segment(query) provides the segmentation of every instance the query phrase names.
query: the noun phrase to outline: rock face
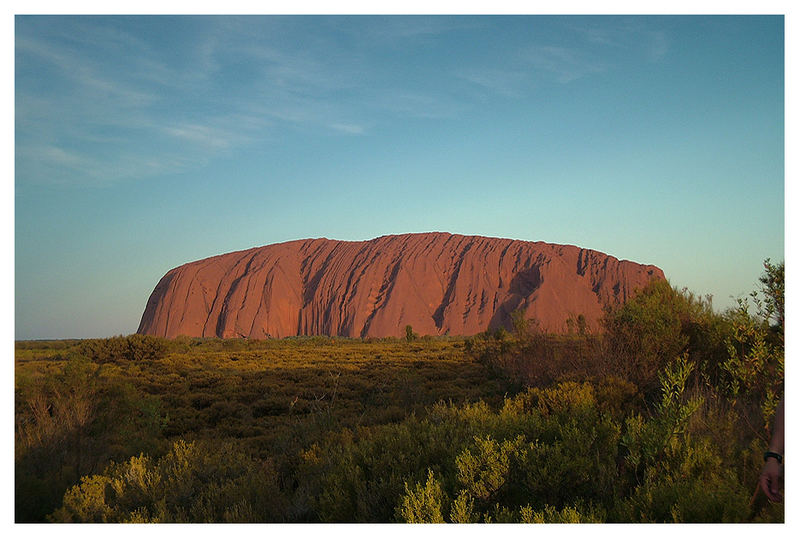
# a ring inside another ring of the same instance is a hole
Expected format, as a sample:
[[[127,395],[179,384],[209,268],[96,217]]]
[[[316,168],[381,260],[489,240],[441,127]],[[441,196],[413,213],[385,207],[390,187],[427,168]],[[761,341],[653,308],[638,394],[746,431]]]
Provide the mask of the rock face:
[[[525,308],[526,317],[538,320],[541,328],[554,332],[566,332],[568,318],[583,314],[590,327],[596,327],[605,306],[620,304],[653,279],[664,279],[664,273],[655,266],[623,261],[596,251],[548,243],[436,233],[383,236],[369,241],[354,242],[314,239],[293,241],[235,252],[185,264],[169,271],[156,286],[147,303],[138,333],[169,337],[186,336],[263,338],[321,334],[355,337],[404,336],[407,324],[419,335],[473,335],[489,328],[510,327],[511,312]]]

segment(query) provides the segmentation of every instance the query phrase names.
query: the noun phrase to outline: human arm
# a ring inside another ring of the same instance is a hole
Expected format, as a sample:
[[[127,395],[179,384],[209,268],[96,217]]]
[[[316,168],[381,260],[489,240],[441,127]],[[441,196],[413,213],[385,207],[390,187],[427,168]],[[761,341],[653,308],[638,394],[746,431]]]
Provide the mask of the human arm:
[[[760,485],[762,490],[771,501],[776,502],[781,502],[780,485],[780,476],[782,465],[782,461],[775,457],[769,455],[765,460],[759,480]],[[783,456],[784,450],[784,401],[782,398],[776,410],[772,435],[768,448],[768,452],[776,453]]]

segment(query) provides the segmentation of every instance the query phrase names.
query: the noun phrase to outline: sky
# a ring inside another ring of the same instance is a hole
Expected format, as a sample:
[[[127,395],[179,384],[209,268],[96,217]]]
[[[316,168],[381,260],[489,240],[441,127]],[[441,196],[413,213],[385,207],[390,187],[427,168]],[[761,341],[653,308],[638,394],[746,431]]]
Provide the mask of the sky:
[[[150,293],[166,271],[184,263],[227,252],[301,238],[364,240],[387,234],[435,231],[576,245],[662,268],[672,284],[713,298],[715,309],[724,310],[756,288],[764,259],[784,260],[784,21],[782,16],[102,16],[16,16],[14,22],[14,331],[16,339],[89,338],[135,333]]]

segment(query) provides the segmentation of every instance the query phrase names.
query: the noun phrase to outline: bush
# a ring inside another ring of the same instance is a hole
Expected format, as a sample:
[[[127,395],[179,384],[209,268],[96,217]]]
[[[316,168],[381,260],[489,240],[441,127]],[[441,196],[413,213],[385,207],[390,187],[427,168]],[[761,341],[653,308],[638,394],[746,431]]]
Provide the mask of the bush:
[[[485,502],[494,496],[507,481],[509,472],[510,458],[517,456],[524,443],[524,438],[518,437],[513,440],[505,440],[502,444],[495,441],[490,436],[480,437],[475,436],[473,448],[467,448],[456,457],[457,480],[469,497]]]
[[[429,470],[425,484],[417,483],[411,489],[405,484],[405,493],[398,507],[398,519],[408,523],[444,523],[442,514],[447,503],[447,499],[441,486],[434,476],[433,471]]]
[[[612,499],[619,432],[598,408],[591,384],[568,383],[546,390],[532,390],[506,402],[500,412],[493,412],[482,403],[460,407],[441,405],[434,407],[426,419],[410,418],[398,424],[343,432],[311,448],[303,457],[303,463],[296,475],[305,479],[300,489],[312,514],[322,521],[385,522],[394,518],[405,521],[521,521],[520,507],[533,504],[533,509],[543,511],[546,503],[562,509],[566,501],[582,496],[602,503]],[[385,511],[388,506],[396,508],[394,513]],[[420,470],[427,470],[427,476],[420,476]]]
[[[414,341],[419,337],[416,333],[415,334],[411,325],[406,325],[405,328],[405,337],[408,342]]]
[[[602,321],[602,332],[594,335],[585,331],[585,319],[570,320],[568,326],[574,330],[567,336],[547,335],[530,324],[512,334],[504,333],[484,333],[467,340],[467,352],[489,367],[495,375],[508,381],[510,390],[517,391],[526,387],[543,387],[567,380],[591,380],[602,384],[604,380],[618,380],[636,388],[639,399],[658,399],[659,389],[658,373],[675,358],[685,354],[698,366],[694,376],[712,386],[719,383],[723,365],[729,356],[727,346],[732,330],[729,318],[714,312],[710,297],[701,298],[687,291],[674,288],[667,281],[659,280],[650,283],[625,303],[607,312]]]
[[[608,374],[615,375],[632,382],[646,394],[652,394],[658,387],[658,373],[667,363],[685,352],[689,341],[688,336],[682,331],[684,322],[688,322],[695,307],[691,299],[675,289],[667,281],[657,280],[652,282],[630,300],[617,309],[608,313],[604,320],[605,338],[605,362],[610,370]]]
[[[532,388],[506,401],[497,413],[485,405],[435,406],[425,419],[410,418],[398,424],[341,433],[312,448],[296,476],[305,478],[303,504],[322,521],[383,522],[393,519],[409,522],[717,522],[746,521],[752,517],[746,485],[755,483],[750,467],[734,468],[730,463],[755,454],[739,444],[734,451],[708,428],[735,429],[736,416],[717,416],[701,397],[686,388],[697,368],[685,355],[670,363],[659,374],[660,398],[649,413],[643,408],[634,415],[603,399],[619,390],[619,383],[602,392],[592,383],[565,382],[548,388]],[[762,512],[758,518],[775,520],[778,516]]]
[[[268,461],[258,462],[237,451],[229,444],[188,443],[179,439],[165,456],[156,460],[145,456],[133,457],[123,464],[111,464],[103,474],[85,477],[65,494],[62,506],[51,515],[50,521],[57,522],[272,522],[280,520],[285,509],[276,473]]]
[[[90,339],[80,342],[80,352],[95,363],[105,363],[125,361],[151,361],[161,359],[165,356],[169,347],[168,340],[148,335],[133,334],[126,337],[118,336],[105,339]]]
[[[18,522],[40,521],[59,504],[65,489],[86,474],[99,472],[111,458],[125,458],[132,453],[143,451],[159,451],[164,423],[160,398],[140,393],[130,383],[117,379],[114,366],[100,366],[80,356],[74,356],[54,371],[18,383],[16,398],[15,466],[16,474],[16,518]]]

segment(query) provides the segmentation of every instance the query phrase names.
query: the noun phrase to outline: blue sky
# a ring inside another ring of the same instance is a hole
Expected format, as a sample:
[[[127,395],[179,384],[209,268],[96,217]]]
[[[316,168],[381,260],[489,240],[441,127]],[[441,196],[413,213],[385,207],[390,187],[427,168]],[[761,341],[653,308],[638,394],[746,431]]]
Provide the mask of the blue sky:
[[[544,16],[412,17],[17,17],[15,21],[15,338],[105,337],[135,332],[150,291],[166,271],[182,263],[245,248],[307,237],[361,240],[394,233],[440,231],[578,245],[662,268],[672,283],[713,297],[720,310],[755,288],[764,258],[784,259],[784,127],[783,18],[763,16],[548,17]]]

